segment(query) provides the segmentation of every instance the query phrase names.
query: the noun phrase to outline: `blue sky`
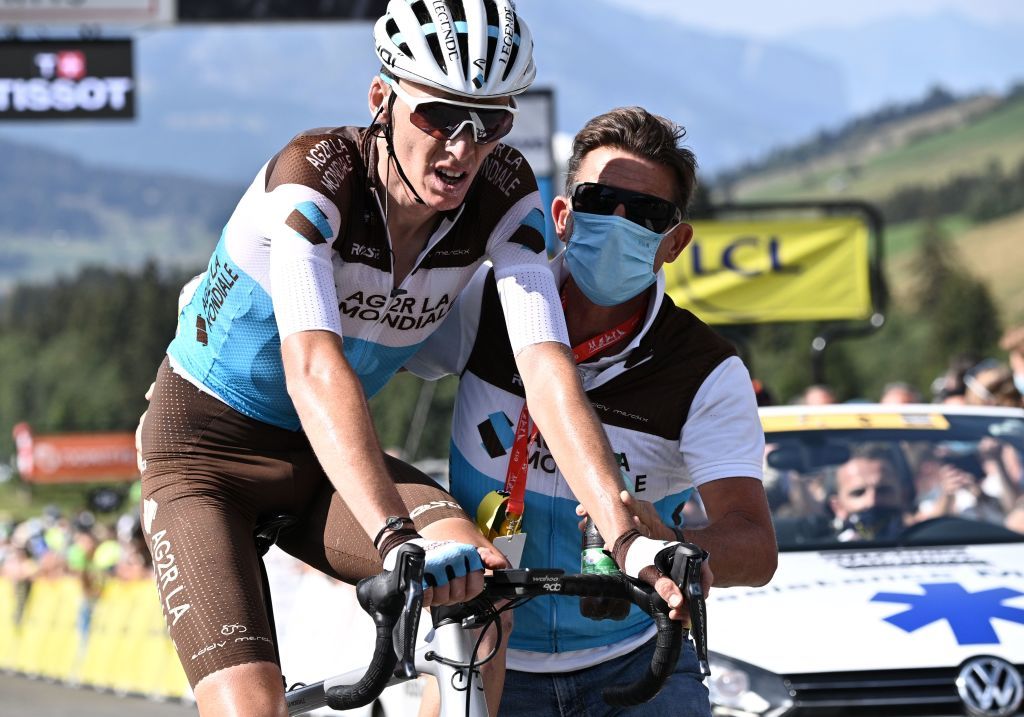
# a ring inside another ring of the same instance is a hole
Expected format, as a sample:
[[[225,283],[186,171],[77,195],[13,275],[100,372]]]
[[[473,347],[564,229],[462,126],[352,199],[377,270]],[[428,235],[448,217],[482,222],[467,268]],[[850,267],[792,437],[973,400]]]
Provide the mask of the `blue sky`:
[[[767,38],[780,37],[806,28],[826,26],[841,27],[859,26],[878,19],[897,16],[922,16],[945,10],[954,10],[975,19],[991,23],[1024,23],[1024,3],[1020,0],[769,0],[627,0],[611,0],[615,3],[636,9],[644,9],[674,17],[692,26],[722,32]]]

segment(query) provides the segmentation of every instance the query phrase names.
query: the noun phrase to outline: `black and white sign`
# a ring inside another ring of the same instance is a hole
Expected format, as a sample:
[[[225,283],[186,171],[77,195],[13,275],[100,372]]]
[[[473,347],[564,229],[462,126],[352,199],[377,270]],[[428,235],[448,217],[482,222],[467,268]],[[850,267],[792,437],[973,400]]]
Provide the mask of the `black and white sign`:
[[[0,120],[133,118],[135,113],[135,102],[132,43],[128,40],[64,41],[0,41]]]

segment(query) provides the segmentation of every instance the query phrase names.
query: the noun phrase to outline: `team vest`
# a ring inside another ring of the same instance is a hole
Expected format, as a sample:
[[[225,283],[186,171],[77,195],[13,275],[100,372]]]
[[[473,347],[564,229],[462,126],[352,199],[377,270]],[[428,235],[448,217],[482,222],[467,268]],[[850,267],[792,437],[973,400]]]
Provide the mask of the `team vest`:
[[[654,503],[663,519],[670,525],[693,489],[680,449],[680,435],[694,397],[708,375],[736,350],[691,313],[675,306],[666,295],[648,328],[626,360],[609,367],[588,383],[587,395],[605,427],[627,488],[636,496]],[[478,334],[461,378],[453,425],[450,466],[450,491],[471,513],[489,491],[503,488],[513,435],[525,394],[504,329],[504,319],[492,272],[484,287]],[[575,510],[577,503],[542,437],[529,449],[524,528],[527,537],[521,567],[555,567],[579,573],[581,535]],[[594,622],[579,615],[577,600],[538,598],[517,609],[516,626],[510,641],[513,649],[552,653],[609,645],[641,634],[651,625],[648,617],[635,608],[624,622],[604,621],[596,631]]]

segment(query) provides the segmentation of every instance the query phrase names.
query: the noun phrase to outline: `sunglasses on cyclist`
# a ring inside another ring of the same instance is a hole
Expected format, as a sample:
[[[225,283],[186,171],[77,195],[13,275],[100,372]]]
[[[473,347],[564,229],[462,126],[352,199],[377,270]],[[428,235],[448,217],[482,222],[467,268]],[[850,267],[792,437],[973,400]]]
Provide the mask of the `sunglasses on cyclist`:
[[[485,105],[428,96],[414,96],[403,90],[398,82],[383,76],[381,77],[410,109],[410,119],[412,124],[438,141],[453,140],[468,126],[476,143],[485,144],[494,142],[504,137],[511,131],[515,114],[519,110],[512,97],[509,105]]]
[[[673,202],[651,195],[593,182],[575,183],[571,188],[572,206],[574,210],[586,213],[601,215],[612,215],[620,204],[625,207],[625,218],[658,234],[663,234],[680,222],[683,214]]]

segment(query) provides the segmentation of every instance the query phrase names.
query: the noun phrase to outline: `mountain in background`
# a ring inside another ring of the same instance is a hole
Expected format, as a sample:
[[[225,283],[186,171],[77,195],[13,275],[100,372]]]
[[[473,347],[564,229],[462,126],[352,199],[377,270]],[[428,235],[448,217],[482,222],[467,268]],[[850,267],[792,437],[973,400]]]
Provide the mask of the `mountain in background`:
[[[589,118],[616,105],[641,104],[684,124],[704,171],[718,172],[755,158],[881,104],[919,97],[936,82],[960,93],[982,89],[1005,89],[1013,78],[1024,78],[1024,55],[1018,48],[1024,28],[991,26],[951,13],[911,19],[892,19],[850,29],[819,29],[771,42],[696,30],[682,19],[656,18],[596,0],[587,0],[584,13],[578,0],[520,0],[519,7],[535,34],[539,86],[556,89],[557,130],[571,135]],[[137,119],[131,122],[0,124],[0,136],[64,151],[94,163],[248,183],[263,162],[296,133],[309,127],[365,123],[369,118],[365,97],[370,76],[376,71],[369,23],[190,26],[136,33]]]
[[[130,122],[0,125],[0,136],[66,151],[95,163],[142,169],[157,169],[247,183],[265,161],[296,133],[309,127],[365,123],[369,120],[366,97],[369,80],[377,69],[369,24],[228,26],[212,25],[136,34],[137,120]],[[589,118],[616,105],[641,104],[680,121],[689,131],[689,141],[705,168],[724,167],[781,142],[792,141],[848,115],[843,74],[835,63],[787,46],[742,38],[713,36],[678,24],[627,13],[597,0],[589,0],[583,13],[577,0],[520,0],[519,7],[535,33],[539,86],[556,89],[557,128],[572,134]]]

